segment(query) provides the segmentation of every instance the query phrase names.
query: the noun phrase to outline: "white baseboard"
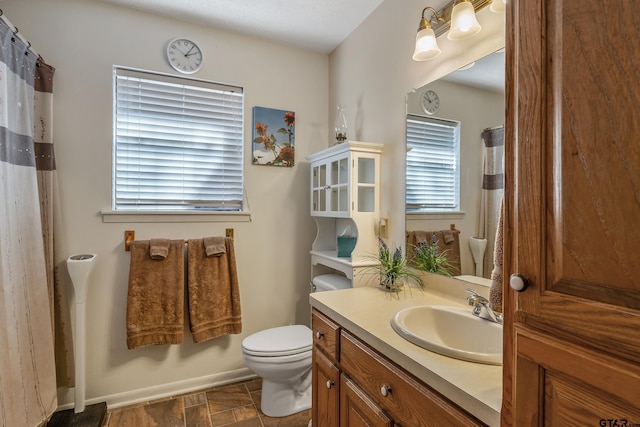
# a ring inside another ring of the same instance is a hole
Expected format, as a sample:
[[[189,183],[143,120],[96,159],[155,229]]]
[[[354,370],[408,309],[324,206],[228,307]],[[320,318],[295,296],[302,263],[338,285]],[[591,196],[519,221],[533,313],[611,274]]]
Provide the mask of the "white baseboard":
[[[170,383],[103,396],[86,400],[85,405],[90,405],[106,401],[108,409],[112,409],[139,403],[192,392],[199,390],[254,378],[257,376],[247,368],[244,368],[236,370]],[[58,411],[73,408],[76,404],[73,402],[58,406]],[[74,401],[73,392],[73,387],[66,392],[70,399]]]

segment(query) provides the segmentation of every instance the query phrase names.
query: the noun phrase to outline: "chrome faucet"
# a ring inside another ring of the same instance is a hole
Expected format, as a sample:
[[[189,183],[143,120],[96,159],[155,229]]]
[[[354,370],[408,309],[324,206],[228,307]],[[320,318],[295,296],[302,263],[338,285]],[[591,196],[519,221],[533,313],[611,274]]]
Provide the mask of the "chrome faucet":
[[[483,319],[499,324],[503,324],[503,317],[501,313],[497,312],[490,308],[488,300],[471,289],[467,288],[466,290],[471,294],[467,297],[467,301],[469,305],[474,307],[472,313],[476,316]]]

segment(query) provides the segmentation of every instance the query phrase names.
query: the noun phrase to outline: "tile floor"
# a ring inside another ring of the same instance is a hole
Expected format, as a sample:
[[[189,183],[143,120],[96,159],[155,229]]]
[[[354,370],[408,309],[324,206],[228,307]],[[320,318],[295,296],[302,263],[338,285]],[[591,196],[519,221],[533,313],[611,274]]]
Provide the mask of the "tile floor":
[[[311,410],[304,411],[287,417],[277,418],[268,417],[260,411],[261,379],[250,380],[150,402],[108,410],[103,427],[217,427],[221,426],[234,427],[307,427],[311,416]]]

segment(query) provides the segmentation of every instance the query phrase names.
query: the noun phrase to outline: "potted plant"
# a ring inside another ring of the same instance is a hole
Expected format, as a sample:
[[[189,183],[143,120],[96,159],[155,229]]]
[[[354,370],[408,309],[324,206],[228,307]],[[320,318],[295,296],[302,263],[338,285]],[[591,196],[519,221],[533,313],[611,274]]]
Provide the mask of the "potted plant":
[[[413,247],[414,251],[414,256],[412,260],[412,263],[414,267],[420,270],[447,276],[452,276],[451,272],[453,267],[446,255],[448,249],[439,254],[437,244],[437,240],[435,236],[433,236],[430,244],[425,241],[419,243]]]
[[[391,250],[383,240],[379,238],[379,247],[377,259],[380,265],[375,268],[378,270],[380,286],[389,291],[393,292],[397,292],[402,289],[405,283],[408,284],[413,283],[421,289],[425,286],[421,279],[409,266],[406,259],[403,255],[401,246]]]

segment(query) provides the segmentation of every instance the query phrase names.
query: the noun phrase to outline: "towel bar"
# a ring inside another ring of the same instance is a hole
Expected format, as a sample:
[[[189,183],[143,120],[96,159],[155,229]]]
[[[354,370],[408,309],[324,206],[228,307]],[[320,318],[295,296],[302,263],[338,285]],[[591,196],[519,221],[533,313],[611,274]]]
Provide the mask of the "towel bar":
[[[135,230],[125,230],[124,235],[124,243],[125,251],[130,251],[130,246],[131,242],[135,240]],[[234,237],[234,229],[232,228],[227,228],[225,231],[225,237],[233,239]],[[186,246],[187,242],[185,239],[185,244]]]

